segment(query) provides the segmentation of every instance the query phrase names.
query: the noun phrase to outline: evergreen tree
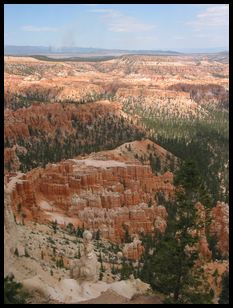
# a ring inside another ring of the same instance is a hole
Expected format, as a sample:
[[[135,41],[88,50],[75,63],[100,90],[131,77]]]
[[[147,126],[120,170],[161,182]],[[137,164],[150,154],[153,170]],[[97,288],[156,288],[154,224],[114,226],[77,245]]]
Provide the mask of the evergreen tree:
[[[4,280],[4,304],[25,304],[27,303],[27,299],[29,299],[29,294],[26,292],[22,290],[22,284],[15,281],[13,277],[12,278],[8,277],[5,277]]]
[[[197,222],[197,212],[195,208],[195,204],[198,200],[199,194],[199,190],[201,179],[192,161],[184,164],[177,174],[174,180],[177,186],[174,206],[175,210],[173,217],[169,216],[168,227],[166,233],[160,241],[156,241],[156,249],[151,257],[147,251],[144,257],[144,264],[141,273],[141,278],[150,283],[152,287],[168,295],[167,299],[167,303],[173,303],[177,304],[185,303],[189,304],[196,303],[211,303],[212,294],[208,290],[208,288],[202,290],[198,289],[202,282],[203,274],[201,269],[195,269],[195,262],[198,257],[196,250],[190,250],[198,241],[197,236],[192,235],[190,231],[197,230],[201,227]],[[168,296],[172,293],[172,297]]]
[[[99,278],[101,281],[103,277],[103,273],[105,272],[105,269],[103,265],[102,255],[101,251],[99,256],[100,268],[100,274]]]
[[[78,257],[80,260],[81,256],[80,247],[79,245],[78,252]]]
[[[120,280],[125,280],[129,278],[130,274],[132,274],[134,271],[132,264],[133,263],[127,264],[125,257],[123,257],[121,270],[120,273]]]
[[[74,231],[74,227],[72,223],[69,223],[66,228],[69,234],[73,234]]]
[[[157,156],[156,160],[155,165],[158,172],[162,171],[161,170],[161,163],[159,158]]]
[[[125,232],[124,241],[126,243],[130,243],[132,241],[131,238],[131,237],[129,233],[128,228],[125,228]]]
[[[149,209],[152,205],[152,199],[150,199],[148,203],[148,204]]]
[[[96,240],[100,240],[100,230],[98,229],[96,233],[96,237],[95,238]]]
[[[51,222],[51,226],[55,234],[57,231],[57,220]]]
[[[207,240],[209,247],[210,251],[211,249],[212,255],[212,259],[214,260],[218,259],[216,260],[221,260],[223,258],[219,252],[217,246],[217,239],[215,235],[209,234],[209,231],[207,234]]]
[[[76,230],[76,235],[77,237],[81,237],[81,234],[82,232],[79,226],[78,226]]]
[[[229,274],[228,272],[224,274],[222,282],[222,289],[219,301],[219,304],[229,304]]]
[[[117,273],[117,267],[116,269],[113,262],[113,264],[111,268],[111,273],[114,275],[118,274]]]

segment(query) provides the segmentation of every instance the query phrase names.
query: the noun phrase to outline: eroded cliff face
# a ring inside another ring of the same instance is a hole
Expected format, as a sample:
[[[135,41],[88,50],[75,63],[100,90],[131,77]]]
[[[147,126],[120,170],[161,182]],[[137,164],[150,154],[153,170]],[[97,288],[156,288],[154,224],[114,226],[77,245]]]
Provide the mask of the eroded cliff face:
[[[223,202],[218,201],[216,205],[212,208],[210,212],[206,210],[204,206],[199,202],[195,205],[197,210],[198,222],[201,226],[198,231],[198,235],[200,239],[199,242],[199,254],[201,260],[210,261],[212,257],[212,253],[207,240],[207,233],[216,238],[217,243],[215,248],[217,249],[222,257],[226,259],[229,257],[229,205]]]
[[[49,164],[44,168],[36,168],[27,173],[20,176],[11,195],[12,201],[12,206],[17,221],[36,220],[40,222],[57,220],[58,224],[68,224],[69,222],[94,231],[100,230],[101,236],[118,243],[124,240],[126,227],[130,235],[141,233],[152,233],[155,229],[165,232],[167,213],[165,207],[155,202],[155,192],[161,192],[168,199],[173,196],[174,190],[172,173],[167,172],[160,176],[155,176],[149,165],[144,165],[135,158],[120,155],[122,146],[115,150],[95,153],[82,157],[78,157],[55,164]],[[6,177],[8,183],[14,180],[16,174],[10,172]],[[146,148],[148,143],[142,142],[143,143]]]
[[[63,159],[71,158],[79,154],[113,148],[126,142],[151,136],[153,130],[145,132],[140,117],[148,117],[152,114],[159,118],[206,119],[210,116],[206,103],[215,108],[217,104],[226,109],[228,108],[228,64],[203,56],[162,56],[130,55],[103,62],[58,62],[42,61],[27,57],[5,57],[4,93],[5,121],[4,127],[5,155],[5,171],[12,171],[20,170],[24,172],[45,164],[49,162],[58,162]],[[21,152],[16,145],[26,149]],[[157,137],[156,132],[152,134]]]
[[[196,84],[182,83],[178,83],[169,87],[168,89],[180,92],[181,91],[185,93],[189,94],[190,98],[191,99],[197,103],[206,105],[206,104],[219,106],[228,108],[229,100],[229,95],[228,90],[221,85],[217,84]]]
[[[211,245],[209,245],[207,238],[207,233],[211,233],[216,235],[218,240],[218,246],[220,252],[224,257],[228,256],[228,239],[227,235],[229,234],[229,216],[227,216],[227,211],[228,205],[218,202],[216,206],[210,211],[206,209],[202,203],[198,202],[194,205],[197,211],[197,225],[199,225],[199,228],[195,230],[190,230],[191,234],[192,234],[198,237],[198,242],[191,248],[186,246],[186,252],[197,251],[198,253],[198,258],[196,261],[193,270],[197,269],[198,271],[201,267],[203,271],[202,285],[198,287],[202,289],[208,288],[206,289],[213,292],[213,303],[217,305],[222,288],[222,280],[224,275],[226,271],[229,271],[229,260],[225,258],[225,260],[218,260],[213,258],[213,253]],[[210,223],[210,231],[209,228],[209,221]]]
[[[222,256],[224,257],[228,257],[229,255],[229,205],[225,203],[221,202],[217,202],[217,205],[212,209],[211,214],[211,219],[212,221],[210,227],[210,233],[215,236],[216,236],[217,240],[217,248]]]
[[[5,146],[5,171],[15,171],[20,170],[24,172],[39,166],[43,166],[47,163],[60,161],[65,158],[70,158],[82,153],[88,153],[99,150],[112,148],[127,141],[131,141],[135,139],[141,139],[144,135],[144,131],[139,127],[131,123],[130,116],[126,115],[121,109],[121,103],[113,102],[106,100],[81,105],[67,104],[65,107],[58,103],[53,103],[38,105],[34,105],[28,108],[22,108],[15,111],[9,109],[5,109],[4,138]]]
[[[203,265],[204,273],[205,271],[205,276],[209,283],[210,287],[214,292],[214,296],[213,301],[214,304],[218,304],[219,298],[221,294],[222,288],[222,283],[223,277],[226,272],[229,272],[229,260],[224,260],[222,261],[211,261]]]
[[[219,202],[215,205],[208,214],[204,206],[199,202],[196,205],[198,216],[198,221],[202,226],[198,231],[199,239],[200,237],[199,244],[200,258],[206,261],[210,261],[212,256],[211,248],[208,243],[206,235],[208,233],[216,239],[216,245],[215,249],[217,249],[222,257],[226,259],[229,257],[229,205],[223,202]],[[207,222],[210,221],[210,224]]]
[[[30,58],[5,57],[4,100],[4,106],[15,110],[23,106],[27,107],[35,103],[42,104],[50,102],[59,102],[63,104],[72,103],[84,103],[110,97],[116,96],[114,100],[118,99],[122,101],[131,99],[135,100],[134,104],[139,103],[141,99],[145,98],[143,102],[145,110],[152,110],[157,115],[164,112],[172,117],[205,117],[206,113],[205,106],[200,106],[201,101],[215,104],[220,103],[224,108],[228,106],[228,73],[229,68],[228,64],[217,62],[207,57],[189,56],[140,56],[123,56],[112,60],[100,62],[53,62],[37,60]],[[134,105],[129,107],[134,108]]]

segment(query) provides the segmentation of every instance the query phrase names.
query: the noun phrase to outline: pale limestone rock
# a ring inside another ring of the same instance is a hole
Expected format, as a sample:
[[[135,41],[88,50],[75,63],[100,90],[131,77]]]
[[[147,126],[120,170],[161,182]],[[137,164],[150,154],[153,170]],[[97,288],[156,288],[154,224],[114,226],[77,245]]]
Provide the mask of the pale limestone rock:
[[[19,244],[18,243],[16,250],[17,248],[18,254],[19,257],[25,256],[25,247],[23,245]]]
[[[92,234],[88,231],[84,231],[83,236],[84,243],[83,246],[82,255],[80,259],[76,261],[71,265],[71,269],[70,272],[71,278],[76,279],[82,281],[91,281],[95,282],[98,281],[99,275],[99,268],[100,266],[96,255],[94,251],[94,248],[91,242],[92,238]]]
[[[4,276],[7,276],[12,270],[12,264],[14,261],[13,256],[17,243],[17,230],[11,206],[11,198],[10,194],[12,187],[7,187],[4,183]]]

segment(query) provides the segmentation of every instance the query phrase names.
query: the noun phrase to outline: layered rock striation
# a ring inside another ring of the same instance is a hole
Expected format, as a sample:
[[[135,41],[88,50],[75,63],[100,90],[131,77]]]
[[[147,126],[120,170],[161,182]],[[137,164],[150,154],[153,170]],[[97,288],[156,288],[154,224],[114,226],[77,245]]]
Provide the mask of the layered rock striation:
[[[124,158],[120,155],[119,161],[113,150],[104,152],[94,153],[88,156],[63,161],[58,164],[49,164],[44,168],[36,168],[18,178],[15,187],[12,191],[12,204],[14,213],[18,221],[24,223],[28,220],[36,220],[41,222],[57,220],[58,223],[65,225],[70,222],[77,226],[84,227],[94,231],[100,231],[102,237],[117,242],[123,242],[126,230],[132,235],[141,232],[150,233],[157,229],[164,233],[166,226],[166,220],[167,214],[166,210],[162,205],[158,205],[155,200],[155,192],[162,192],[166,198],[172,198],[174,191],[172,173],[167,172],[160,176],[155,176],[149,165],[142,165],[137,159]],[[8,173],[5,178],[9,185],[14,179],[17,173]]]

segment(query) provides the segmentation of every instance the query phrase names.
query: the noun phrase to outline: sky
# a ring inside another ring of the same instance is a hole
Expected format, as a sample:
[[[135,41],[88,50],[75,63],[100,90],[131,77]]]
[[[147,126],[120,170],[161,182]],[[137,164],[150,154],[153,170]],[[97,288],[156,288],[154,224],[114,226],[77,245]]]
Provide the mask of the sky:
[[[49,46],[57,48],[62,47],[86,47],[115,49],[156,50],[178,50],[184,48],[213,48],[217,47],[229,49],[229,4],[194,4],[4,4],[4,45],[8,45]]]

